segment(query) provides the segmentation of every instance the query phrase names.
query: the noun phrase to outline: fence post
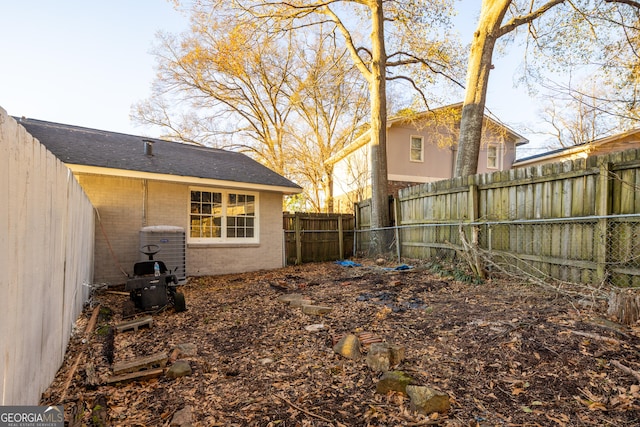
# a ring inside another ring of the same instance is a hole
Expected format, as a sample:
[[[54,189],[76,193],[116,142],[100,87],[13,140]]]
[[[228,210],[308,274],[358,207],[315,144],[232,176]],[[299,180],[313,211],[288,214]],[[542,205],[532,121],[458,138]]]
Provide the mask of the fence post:
[[[478,218],[478,188],[477,184],[469,184],[468,201],[468,208],[469,222],[475,222]]]
[[[296,254],[296,265],[302,265],[302,249],[301,228],[300,213],[296,212],[295,215],[295,232]]]
[[[398,261],[399,263],[401,259],[401,246],[399,228],[399,200],[394,197],[393,200],[394,227],[394,231],[396,244],[396,249]]]
[[[608,222],[606,217],[610,214],[611,205],[610,198],[609,178],[610,166],[609,162],[602,162],[599,166],[599,173],[598,180],[596,184],[596,205],[595,207],[596,215],[600,217],[596,225],[595,236],[595,244],[596,278],[599,283],[606,279],[607,269],[607,236]]]
[[[358,247],[358,234],[360,227],[360,223],[361,221],[359,207],[358,203],[354,203],[354,222],[353,245],[353,256],[356,256]]]
[[[344,244],[343,225],[343,221],[342,216],[340,213],[338,216],[338,228],[339,250],[339,259],[343,259],[344,257]]]

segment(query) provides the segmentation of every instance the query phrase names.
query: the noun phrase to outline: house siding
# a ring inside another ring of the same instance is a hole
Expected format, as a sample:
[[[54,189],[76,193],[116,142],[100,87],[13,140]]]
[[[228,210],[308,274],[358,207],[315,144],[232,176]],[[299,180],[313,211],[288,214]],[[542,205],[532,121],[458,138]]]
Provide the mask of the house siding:
[[[95,267],[95,281],[116,284],[125,284],[127,277],[120,269],[132,275],[133,264],[140,260],[139,245],[139,231],[144,226],[165,225],[182,227],[188,233],[188,221],[190,185],[141,179],[87,174],[79,174],[78,179],[97,211],[96,226]],[[260,243],[253,245],[207,245],[187,244],[186,263],[187,276],[235,273],[283,267],[282,194],[275,192],[259,192],[259,211]]]
[[[452,175],[454,159],[453,152],[450,147],[439,147],[432,128],[418,130],[414,127],[396,125],[388,129],[387,134],[388,175],[403,175],[403,181],[411,181],[419,183],[429,182],[435,180],[448,178]],[[410,161],[410,142],[412,136],[423,136],[423,162]]]

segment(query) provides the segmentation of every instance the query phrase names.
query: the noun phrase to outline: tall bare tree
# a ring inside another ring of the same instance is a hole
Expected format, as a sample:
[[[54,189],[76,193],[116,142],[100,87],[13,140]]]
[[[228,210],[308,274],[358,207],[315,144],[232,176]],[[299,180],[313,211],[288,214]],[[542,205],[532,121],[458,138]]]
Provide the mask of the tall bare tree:
[[[204,14],[193,14],[192,31],[179,37],[165,34],[160,36],[160,46],[157,50],[158,74],[150,99],[139,103],[133,117],[143,123],[160,125],[169,132],[167,136],[183,140],[250,152],[261,162],[281,174],[287,174],[287,161],[285,143],[287,121],[292,108],[286,83],[294,69],[294,51],[279,38],[263,34],[256,38],[256,29],[247,24],[240,25],[225,19],[212,20]],[[173,112],[164,107],[170,103],[174,105]]]
[[[587,143],[609,135],[619,129],[620,121],[618,117],[609,110],[609,103],[602,101],[606,95],[603,89],[607,84],[596,80],[591,80],[574,87],[553,86],[548,88],[548,94],[542,108],[538,114],[541,120],[547,124],[546,130],[536,132],[550,137],[551,143],[549,148],[567,147]]]
[[[530,42],[526,45],[535,49],[547,70],[551,64],[560,70],[573,69],[580,60],[585,65],[594,66],[605,72],[617,73],[618,82],[627,82],[617,89],[637,95],[638,75],[635,71],[638,63],[638,2],[631,0],[534,0],[525,2],[517,0],[483,0],[477,29],[471,45],[461,128],[455,171],[455,176],[464,176],[476,173],[482,126],[482,115],[484,110],[489,76],[495,46],[498,39],[512,33],[520,27],[526,27]],[[612,45],[606,37],[612,29],[622,30],[623,34]],[[549,19],[536,27],[535,23],[543,17]],[[626,6],[625,11],[615,5]],[[632,61],[619,60],[624,57]]]
[[[477,170],[482,132],[482,126],[487,94],[490,71],[493,67],[492,63],[495,45],[498,39],[514,31],[521,26],[530,24],[546,12],[556,6],[562,3],[566,0],[550,0],[538,6],[535,0],[528,3],[526,9],[519,8],[515,0],[483,0],[477,28],[474,33],[470,50],[466,82],[466,90],[463,107],[457,156],[454,176],[465,176],[475,174]],[[505,18],[510,8],[513,12],[513,16],[505,22]]]
[[[354,64],[368,83],[370,104],[370,131],[372,203],[371,227],[377,231],[389,225],[386,137],[387,103],[386,96],[387,78],[406,79],[403,75],[390,75],[388,67],[419,65],[425,75],[429,74],[433,80],[435,75],[447,75],[449,58],[440,39],[447,25],[451,8],[447,1],[433,0],[325,0],[305,1],[301,0],[273,1],[236,0],[228,3],[234,3],[244,12],[263,20],[274,31],[295,31],[310,25],[330,22],[340,34]],[[374,250],[381,250],[384,244],[382,233],[374,232],[372,236]],[[410,44],[412,34],[420,34],[421,40],[420,49],[403,49],[419,46]],[[388,40],[393,40],[400,49],[387,53]],[[436,42],[426,38],[429,29],[440,38]],[[368,30],[368,42],[361,34],[362,27]]]
[[[291,101],[293,106],[292,153],[293,160],[291,173],[298,183],[302,185],[308,201],[315,211],[333,212],[333,165],[325,161],[352,141],[352,135],[366,120],[368,112],[368,102],[366,84],[357,70],[345,57],[349,55],[344,48],[338,47],[334,32],[322,32],[322,27],[318,27],[316,31],[310,31],[305,37],[305,43],[301,45],[296,54],[304,72],[292,76],[291,84]]]
[[[259,31],[255,26],[258,21],[233,19],[229,15],[230,11],[214,14],[195,9],[193,13],[191,31],[179,36],[164,34],[159,37],[160,45],[157,49],[158,73],[150,98],[136,105],[132,116],[139,122],[160,127],[166,131],[164,136],[191,143],[208,145],[247,152],[262,163],[303,185],[307,201],[296,201],[321,211],[322,193],[329,196],[330,172],[321,162],[343,147],[350,132],[364,122],[366,93],[362,90],[364,83],[349,61],[343,61],[346,51],[335,42],[333,33],[322,33],[320,29],[299,34]]]

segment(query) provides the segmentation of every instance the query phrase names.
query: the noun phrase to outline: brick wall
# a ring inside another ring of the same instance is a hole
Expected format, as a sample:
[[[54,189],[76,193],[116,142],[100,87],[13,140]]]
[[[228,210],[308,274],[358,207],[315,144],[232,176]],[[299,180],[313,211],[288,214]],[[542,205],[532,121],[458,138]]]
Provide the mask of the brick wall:
[[[95,281],[118,284],[126,282],[126,276],[121,272],[120,268],[131,274],[134,263],[140,259],[139,246],[139,231],[143,226],[166,225],[183,227],[188,234],[189,185],[138,179],[83,174],[78,177],[99,214],[96,226]],[[186,263],[187,276],[235,273],[283,267],[282,197],[280,193],[263,192],[259,194],[259,217],[260,243],[247,245],[230,244],[218,245],[187,244]]]

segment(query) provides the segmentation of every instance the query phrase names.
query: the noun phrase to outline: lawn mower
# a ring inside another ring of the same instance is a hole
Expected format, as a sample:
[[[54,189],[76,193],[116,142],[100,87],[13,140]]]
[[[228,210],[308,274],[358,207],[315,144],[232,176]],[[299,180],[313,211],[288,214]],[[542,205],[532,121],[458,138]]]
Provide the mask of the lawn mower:
[[[129,292],[130,299],[124,307],[125,316],[134,314],[136,309],[145,312],[158,311],[169,305],[173,306],[176,312],[186,311],[186,306],[184,294],[177,291],[178,278],[169,271],[163,261],[155,260],[154,256],[160,251],[160,246],[151,244],[140,247],[140,252],[148,256],[148,260],[134,263],[134,275],[127,280],[124,290]]]

